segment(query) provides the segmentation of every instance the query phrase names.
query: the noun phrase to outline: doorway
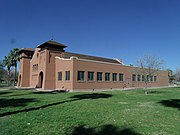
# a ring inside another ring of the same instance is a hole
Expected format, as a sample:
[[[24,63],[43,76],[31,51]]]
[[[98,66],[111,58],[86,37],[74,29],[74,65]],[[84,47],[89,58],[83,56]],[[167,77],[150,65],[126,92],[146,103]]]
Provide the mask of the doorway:
[[[43,84],[43,72],[41,71],[39,75],[39,88],[42,88]]]
[[[21,75],[19,75],[18,86],[22,85],[21,84]]]

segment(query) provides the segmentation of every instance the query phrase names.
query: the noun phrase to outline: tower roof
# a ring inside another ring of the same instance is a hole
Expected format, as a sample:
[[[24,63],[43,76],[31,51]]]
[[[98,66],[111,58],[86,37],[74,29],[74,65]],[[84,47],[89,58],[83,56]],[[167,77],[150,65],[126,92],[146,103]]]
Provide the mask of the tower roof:
[[[42,44],[37,46],[37,48],[46,48],[44,47],[52,48],[50,47],[55,48],[66,48],[67,46],[61,43],[54,41],[50,40],[46,42],[45,42]]]
[[[23,48],[19,51],[19,55],[20,54],[23,52],[34,52],[34,49],[30,48]]]

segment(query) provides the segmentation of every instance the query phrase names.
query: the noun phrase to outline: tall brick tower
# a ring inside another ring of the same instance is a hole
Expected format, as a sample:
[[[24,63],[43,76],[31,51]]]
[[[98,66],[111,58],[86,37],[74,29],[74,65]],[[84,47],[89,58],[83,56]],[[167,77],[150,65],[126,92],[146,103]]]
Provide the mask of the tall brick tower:
[[[31,60],[34,53],[34,50],[30,48],[23,48],[19,51],[20,57],[20,68],[18,78],[18,86],[23,87],[29,87],[30,85],[30,60]]]
[[[57,56],[61,56],[63,52],[65,52],[64,48],[68,47],[67,46],[63,44],[50,40],[38,46],[37,48],[39,48],[40,59],[39,60],[39,69],[38,67],[39,73],[38,77],[39,76],[38,80],[39,80],[38,86],[39,88],[48,89],[54,89],[56,88],[55,85],[56,80],[55,75],[55,57]]]

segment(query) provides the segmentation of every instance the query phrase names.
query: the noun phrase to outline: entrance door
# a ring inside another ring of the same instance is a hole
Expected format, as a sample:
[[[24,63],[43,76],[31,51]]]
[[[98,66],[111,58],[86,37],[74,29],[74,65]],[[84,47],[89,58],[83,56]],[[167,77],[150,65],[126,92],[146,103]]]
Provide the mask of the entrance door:
[[[41,71],[39,75],[39,88],[42,88],[43,84],[43,72]]]
[[[21,75],[19,75],[18,86],[22,85],[21,84]]]

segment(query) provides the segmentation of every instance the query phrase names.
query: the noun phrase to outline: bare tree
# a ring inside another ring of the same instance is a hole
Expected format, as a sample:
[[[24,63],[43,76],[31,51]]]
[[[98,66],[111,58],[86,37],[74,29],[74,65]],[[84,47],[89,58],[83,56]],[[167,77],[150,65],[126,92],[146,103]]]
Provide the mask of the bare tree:
[[[169,69],[167,69],[168,73],[169,81],[170,84],[174,84],[175,78],[175,74],[173,70]]]
[[[175,80],[176,82],[180,82],[180,68],[177,68],[175,72]]]
[[[144,55],[144,56],[138,59],[137,62],[137,68],[136,66],[133,70],[137,73],[135,74],[138,74],[142,76],[142,80],[145,84],[145,94],[148,94],[147,88],[147,84],[151,82],[152,81],[154,81],[152,80],[157,78],[152,78],[154,77],[152,76],[157,77],[157,75],[159,71],[159,70],[163,69],[164,63],[164,61],[157,57],[153,55]]]

